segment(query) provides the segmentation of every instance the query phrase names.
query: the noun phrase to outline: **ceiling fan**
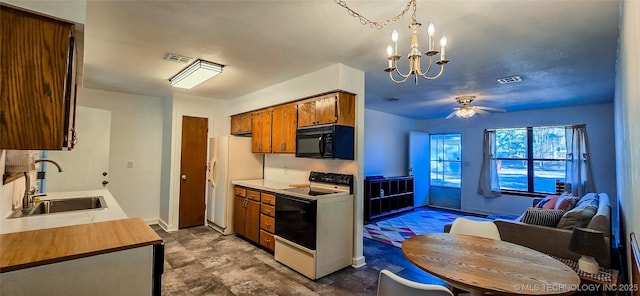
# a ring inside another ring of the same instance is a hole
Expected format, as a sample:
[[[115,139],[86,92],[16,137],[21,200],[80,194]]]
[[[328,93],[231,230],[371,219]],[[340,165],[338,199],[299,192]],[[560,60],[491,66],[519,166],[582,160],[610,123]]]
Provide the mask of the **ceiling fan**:
[[[471,106],[471,102],[475,100],[475,96],[459,96],[461,97],[456,97],[456,101],[461,105],[454,108],[455,111],[448,115],[446,118],[447,119],[457,116],[463,118],[469,118],[475,115],[476,113],[482,115],[486,115],[491,114],[486,111],[506,112],[506,109],[489,107],[483,106]]]

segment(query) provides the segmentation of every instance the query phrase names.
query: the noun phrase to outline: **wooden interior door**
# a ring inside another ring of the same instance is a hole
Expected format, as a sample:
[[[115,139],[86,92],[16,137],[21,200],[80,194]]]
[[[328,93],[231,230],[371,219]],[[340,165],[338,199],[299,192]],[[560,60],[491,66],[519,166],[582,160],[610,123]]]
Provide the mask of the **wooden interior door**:
[[[204,225],[205,221],[205,202],[207,150],[207,141],[208,119],[206,118],[183,116],[182,123],[181,160],[180,171],[181,173],[179,207],[179,228]]]

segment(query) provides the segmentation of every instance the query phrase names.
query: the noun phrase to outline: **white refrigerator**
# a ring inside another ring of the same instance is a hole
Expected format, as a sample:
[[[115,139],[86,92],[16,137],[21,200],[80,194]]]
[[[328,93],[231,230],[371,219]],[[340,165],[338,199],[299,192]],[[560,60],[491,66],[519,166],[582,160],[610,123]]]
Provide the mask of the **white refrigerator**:
[[[259,179],[263,179],[263,154],[253,154],[251,147],[252,142],[250,137],[223,136],[210,139],[209,151],[210,159],[208,167],[208,176],[207,217],[209,226],[225,235],[234,233],[233,226],[233,202],[234,194],[232,181],[236,180]]]

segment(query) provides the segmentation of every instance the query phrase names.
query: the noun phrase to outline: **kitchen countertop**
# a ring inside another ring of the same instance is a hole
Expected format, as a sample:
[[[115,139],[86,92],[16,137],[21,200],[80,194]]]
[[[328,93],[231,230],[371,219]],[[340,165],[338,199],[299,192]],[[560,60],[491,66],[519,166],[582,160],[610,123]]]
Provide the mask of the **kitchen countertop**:
[[[312,196],[298,192],[284,190],[286,189],[299,188],[302,184],[291,184],[287,182],[278,181],[261,179],[256,179],[252,180],[238,180],[232,181],[232,184],[241,186],[283,194],[303,198],[309,200],[329,199],[328,198],[344,196],[346,194],[343,192],[316,196]]]
[[[289,183],[280,181],[269,180],[261,179],[256,179],[252,180],[238,180],[232,181],[232,184],[237,185],[255,188],[261,190],[276,191],[289,188],[291,187]]]
[[[35,230],[4,234],[0,235],[0,273],[97,255],[162,243],[162,239],[140,218],[131,218],[109,221]]]
[[[19,232],[33,230],[98,222],[122,219],[128,218],[109,191],[105,189],[102,190],[77,191],[69,192],[59,192],[49,193],[45,196],[38,197],[43,200],[54,199],[64,199],[77,197],[96,196],[103,196],[107,207],[103,209],[87,210],[65,212],[8,219],[9,212],[0,220],[0,234]]]

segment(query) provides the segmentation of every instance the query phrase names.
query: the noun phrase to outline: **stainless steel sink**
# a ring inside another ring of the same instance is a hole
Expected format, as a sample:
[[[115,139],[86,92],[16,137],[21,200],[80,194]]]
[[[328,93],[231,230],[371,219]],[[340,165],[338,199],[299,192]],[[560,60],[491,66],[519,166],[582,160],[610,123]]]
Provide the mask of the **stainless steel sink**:
[[[90,197],[83,197],[64,199],[42,200],[34,204],[34,206],[26,212],[21,210],[17,210],[8,218],[17,218],[38,215],[49,214],[73,211],[102,209],[107,208],[107,206],[102,196],[94,196]]]

